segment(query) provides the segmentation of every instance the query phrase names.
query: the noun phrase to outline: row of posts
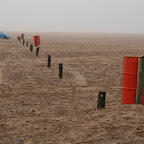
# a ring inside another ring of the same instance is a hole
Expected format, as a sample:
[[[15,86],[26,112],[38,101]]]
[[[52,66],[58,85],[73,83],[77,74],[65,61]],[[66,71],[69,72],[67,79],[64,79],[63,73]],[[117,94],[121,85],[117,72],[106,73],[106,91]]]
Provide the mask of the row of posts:
[[[63,64],[61,62],[59,65],[59,78],[61,78],[62,80],[63,76]],[[47,66],[49,69],[51,66],[51,55],[48,55],[48,59]]]
[[[105,102],[106,96],[106,92],[99,92],[98,95],[98,99],[97,108],[101,109],[99,108],[105,108]],[[59,78],[62,79],[63,77],[63,65],[61,62],[59,65]],[[50,68],[51,66],[51,55],[48,55],[47,67]],[[33,50],[33,46],[34,45],[30,44],[30,49],[31,53]],[[36,50],[36,56],[38,56],[39,50],[39,46]],[[25,43],[25,39],[23,39],[23,46]],[[18,37],[17,38],[20,42],[20,37]],[[28,42],[26,42],[26,46],[28,46]]]
[[[61,62],[59,65],[59,78],[62,79],[63,77],[63,65]],[[47,67],[50,68],[51,66],[51,55],[48,55],[48,62]],[[36,50],[36,56],[38,56],[39,52],[39,47],[37,47]],[[30,51],[33,52],[33,46],[34,45],[30,44]],[[23,45],[25,45],[25,39],[23,39]],[[20,37],[18,37],[17,38],[20,42]],[[28,42],[26,42],[26,46],[28,46]]]
[[[38,56],[39,52],[39,48],[40,50],[39,46],[37,49],[36,47],[36,56]],[[30,51],[33,52],[33,46],[34,45],[30,44]],[[17,39],[20,41],[21,39],[18,35]],[[23,45],[25,45],[25,39],[23,39]],[[26,42],[26,46],[28,46],[28,42]]]

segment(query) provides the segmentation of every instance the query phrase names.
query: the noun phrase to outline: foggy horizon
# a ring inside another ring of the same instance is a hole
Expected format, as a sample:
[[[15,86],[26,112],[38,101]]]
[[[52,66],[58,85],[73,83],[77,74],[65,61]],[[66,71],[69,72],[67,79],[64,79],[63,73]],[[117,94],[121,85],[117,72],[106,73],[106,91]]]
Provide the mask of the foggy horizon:
[[[144,27],[143,29],[144,23],[143,17],[144,9],[144,1],[140,0],[111,0],[107,1],[103,0],[60,0],[62,1],[56,0],[29,0],[21,1],[23,0],[4,1],[0,0],[1,4],[1,18],[0,31],[33,32],[41,32],[64,33],[111,33],[140,34],[144,34]]]

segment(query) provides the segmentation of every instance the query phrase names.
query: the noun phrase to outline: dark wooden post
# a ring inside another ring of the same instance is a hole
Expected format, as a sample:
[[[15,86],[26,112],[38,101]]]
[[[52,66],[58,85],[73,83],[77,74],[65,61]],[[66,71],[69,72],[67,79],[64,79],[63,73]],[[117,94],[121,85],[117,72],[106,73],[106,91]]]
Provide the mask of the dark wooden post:
[[[40,47],[36,48],[36,56],[38,56],[39,52],[39,48]]]
[[[105,108],[105,104],[106,92],[99,92],[98,97],[98,101],[97,108]]]
[[[51,55],[48,55],[48,67],[51,67]]]
[[[25,39],[23,39],[23,46],[25,43]]]
[[[28,42],[26,42],[26,46],[28,46]]]
[[[63,64],[61,62],[59,65],[59,78],[61,78],[62,80],[63,74]]]
[[[31,53],[33,50],[33,46],[34,45],[30,44],[30,49]]]
[[[137,80],[137,84],[136,99],[136,104],[142,104],[142,100],[143,90],[143,81],[144,67],[144,58],[142,57],[143,58],[139,58],[138,61],[138,71]]]
[[[19,42],[21,40],[19,36]]]

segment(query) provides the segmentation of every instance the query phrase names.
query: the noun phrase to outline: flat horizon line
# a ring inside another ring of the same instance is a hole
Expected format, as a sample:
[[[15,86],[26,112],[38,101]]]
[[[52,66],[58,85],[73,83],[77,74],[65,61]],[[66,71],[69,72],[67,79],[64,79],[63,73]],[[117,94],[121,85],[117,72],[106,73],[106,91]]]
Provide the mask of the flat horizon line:
[[[117,32],[69,32],[71,31],[67,32],[56,32],[52,31],[54,32],[50,31],[23,31],[17,30],[19,31],[7,30],[2,31],[5,32],[5,31],[8,32],[19,33],[17,32],[24,33],[60,33],[58,34],[63,33],[67,34],[65,33],[79,34],[114,34],[129,35],[144,35],[144,33],[131,33]]]

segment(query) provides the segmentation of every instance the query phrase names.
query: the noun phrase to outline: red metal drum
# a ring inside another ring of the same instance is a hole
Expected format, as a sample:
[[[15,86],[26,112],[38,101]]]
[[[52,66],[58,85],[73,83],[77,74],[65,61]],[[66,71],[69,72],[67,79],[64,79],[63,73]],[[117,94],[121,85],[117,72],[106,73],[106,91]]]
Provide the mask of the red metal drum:
[[[124,57],[123,62],[123,67],[122,80],[122,84],[121,99],[121,104],[135,104],[136,102],[136,96],[137,80],[138,64],[138,58],[140,57]],[[143,86],[143,98],[144,96],[144,84]],[[142,100],[142,104],[144,104],[144,97]]]
[[[21,39],[24,39],[24,34],[21,34]]]
[[[34,44],[36,47],[40,45],[40,36],[34,36]]]

